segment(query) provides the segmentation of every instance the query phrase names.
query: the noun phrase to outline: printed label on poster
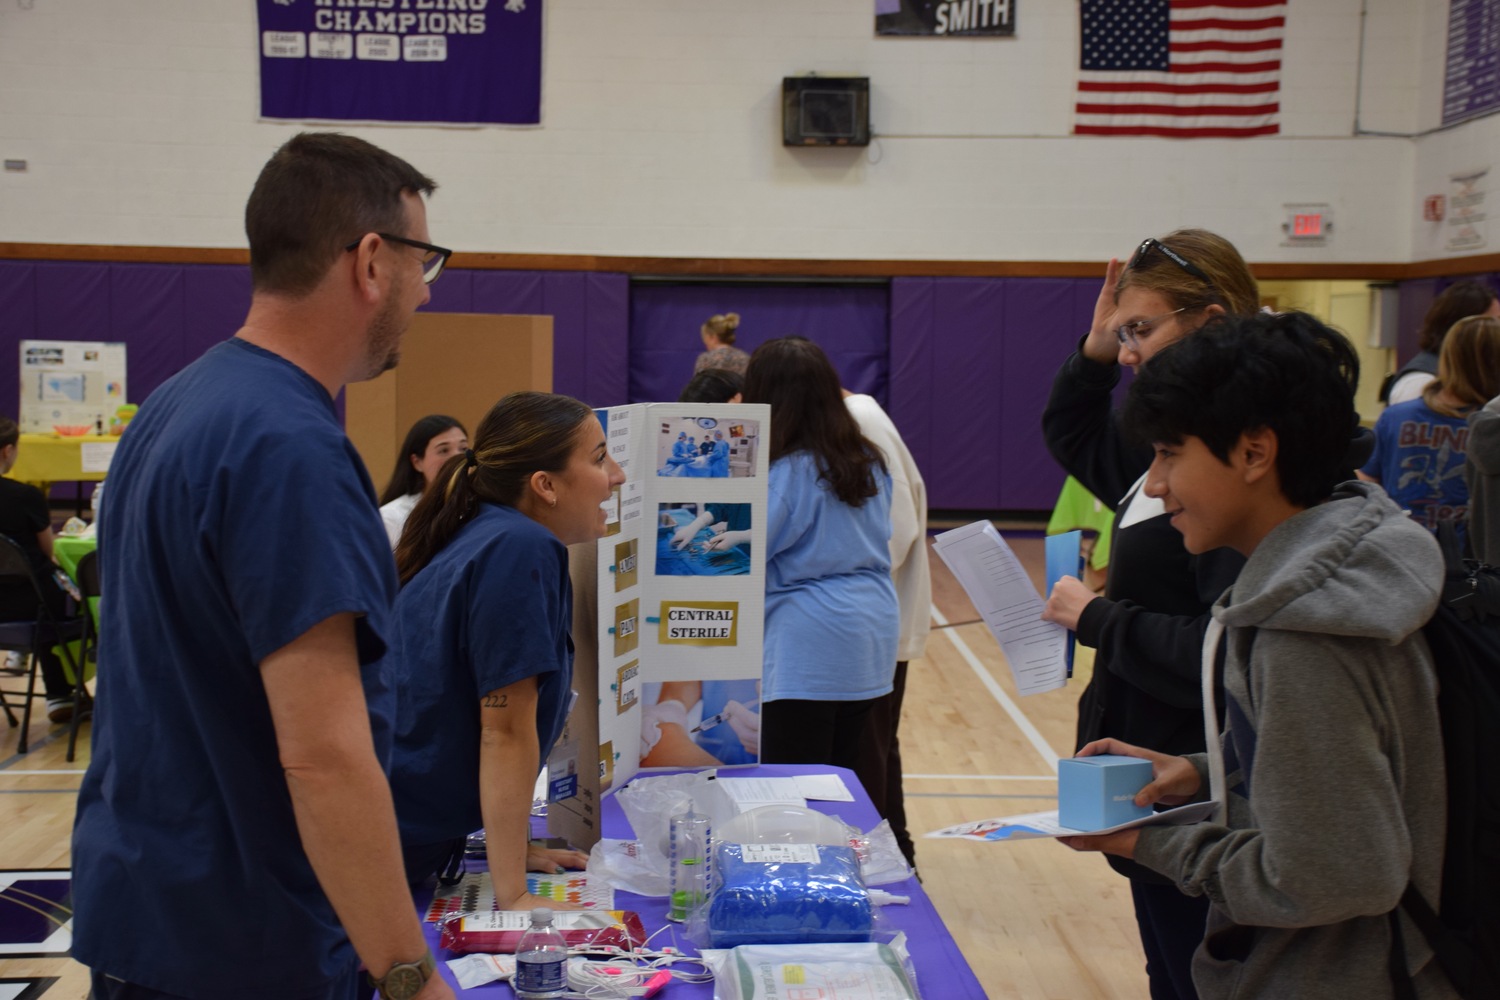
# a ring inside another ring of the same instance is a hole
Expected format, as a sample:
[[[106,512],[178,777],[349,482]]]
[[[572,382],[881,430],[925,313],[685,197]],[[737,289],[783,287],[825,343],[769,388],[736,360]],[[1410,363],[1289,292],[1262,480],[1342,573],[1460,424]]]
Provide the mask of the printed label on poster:
[[[679,602],[663,601],[661,605],[661,617],[658,642],[665,645],[731,646],[736,645],[738,608],[738,601],[693,601]]]

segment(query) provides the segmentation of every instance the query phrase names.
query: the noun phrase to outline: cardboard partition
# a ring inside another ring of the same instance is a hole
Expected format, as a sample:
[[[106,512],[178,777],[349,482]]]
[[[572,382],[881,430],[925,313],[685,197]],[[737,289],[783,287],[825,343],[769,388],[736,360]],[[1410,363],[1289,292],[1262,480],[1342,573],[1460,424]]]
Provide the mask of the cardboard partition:
[[[417,313],[402,340],[400,365],[372,380],[347,386],[345,430],[363,459],[378,492],[386,484],[405,434],[418,419],[429,414],[446,414],[460,420],[472,435],[482,416],[506,393],[521,390],[552,391],[553,322],[550,316],[443,313]]]

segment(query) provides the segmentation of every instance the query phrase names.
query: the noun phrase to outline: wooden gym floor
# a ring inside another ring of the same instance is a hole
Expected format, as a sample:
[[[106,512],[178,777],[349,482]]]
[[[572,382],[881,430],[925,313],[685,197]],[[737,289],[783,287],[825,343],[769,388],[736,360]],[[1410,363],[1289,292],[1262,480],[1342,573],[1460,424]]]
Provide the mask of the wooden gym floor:
[[[921,840],[920,834],[960,822],[1051,808],[1056,795],[1055,760],[1072,751],[1076,700],[1090,673],[1090,651],[1081,649],[1074,679],[1061,691],[1020,699],[999,648],[940,559],[932,555],[935,627],[923,658],[911,665],[901,730],[908,818],[925,886],[989,996],[1065,1000],[1142,1000],[1148,993],[1127,882],[1114,874],[1099,856],[1077,854],[1050,840],[985,844],[955,840]],[[68,728],[49,725],[34,719],[32,752],[16,756],[14,730],[0,729],[0,870],[68,868],[70,830],[80,779],[88,757],[85,727],[77,762],[64,762]],[[88,993],[85,969],[65,957],[0,957],[0,999],[41,996],[14,984],[16,980],[53,980],[44,990],[47,1000],[83,1000]],[[1035,531],[1013,533],[1000,526],[1040,587],[1043,561],[1042,540]],[[26,905],[1,890],[0,905]]]

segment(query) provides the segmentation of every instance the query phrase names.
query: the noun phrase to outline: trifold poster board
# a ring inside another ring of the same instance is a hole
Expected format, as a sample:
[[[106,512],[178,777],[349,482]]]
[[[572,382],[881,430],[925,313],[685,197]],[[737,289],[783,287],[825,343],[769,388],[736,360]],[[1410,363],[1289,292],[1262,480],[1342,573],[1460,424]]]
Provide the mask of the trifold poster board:
[[[87,428],[86,433],[104,433],[120,406],[126,404],[126,351],[123,343],[46,340],[22,340],[20,344],[20,383],[18,424],[23,433],[52,433],[55,427]]]
[[[762,404],[672,404],[632,404],[598,411],[611,454],[627,475],[596,551],[594,583],[600,793],[619,787],[640,769],[756,765],[764,616],[769,407]],[[575,630],[575,675],[584,671],[585,640]],[[584,603],[579,561],[574,559],[575,606]]]

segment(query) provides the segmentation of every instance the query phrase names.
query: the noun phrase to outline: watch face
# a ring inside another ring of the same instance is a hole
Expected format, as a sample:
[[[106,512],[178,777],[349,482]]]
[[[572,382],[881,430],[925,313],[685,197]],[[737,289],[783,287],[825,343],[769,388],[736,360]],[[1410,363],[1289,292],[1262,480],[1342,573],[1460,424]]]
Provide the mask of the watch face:
[[[386,1000],[411,1000],[419,994],[425,982],[425,978],[420,967],[416,965],[400,965],[392,968],[382,982],[381,995]]]

